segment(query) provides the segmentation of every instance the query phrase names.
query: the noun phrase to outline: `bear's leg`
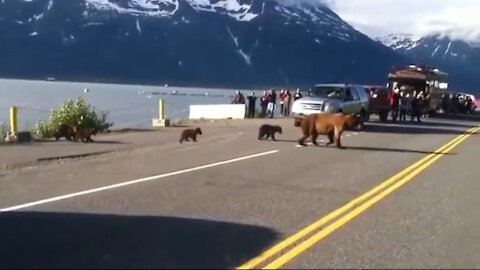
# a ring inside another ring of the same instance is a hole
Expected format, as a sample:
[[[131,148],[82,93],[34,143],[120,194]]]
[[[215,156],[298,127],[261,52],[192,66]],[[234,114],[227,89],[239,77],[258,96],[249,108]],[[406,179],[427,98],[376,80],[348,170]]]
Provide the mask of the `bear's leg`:
[[[328,137],[329,141],[325,144],[328,146],[334,143],[334,130],[330,130],[332,131],[329,131],[327,135],[328,135]]]
[[[336,129],[335,132],[335,139],[337,148],[342,149],[343,147],[341,143],[341,139],[342,131],[338,129]]]
[[[319,146],[318,142],[317,141],[319,135],[317,131],[315,130],[314,129],[311,133],[311,141],[313,145],[318,146]]]
[[[303,134],[303,135],[300,139],[299,137],[298,143],[299,145],[306,146],[305,141],[309,136],[311,134],[306,133],[308,134]]]
[[[259,131],[258,140],[262,140],[265,135],[264,135],[262,130]]]

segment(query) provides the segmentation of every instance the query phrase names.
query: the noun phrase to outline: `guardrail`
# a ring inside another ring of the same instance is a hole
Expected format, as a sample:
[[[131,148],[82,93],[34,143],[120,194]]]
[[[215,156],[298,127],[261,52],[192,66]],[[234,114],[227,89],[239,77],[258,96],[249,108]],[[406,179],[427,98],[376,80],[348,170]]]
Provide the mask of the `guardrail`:
[[[189,119],[244,119],[246,112],[246,104],[211,104],[209,105],[190,105]]]

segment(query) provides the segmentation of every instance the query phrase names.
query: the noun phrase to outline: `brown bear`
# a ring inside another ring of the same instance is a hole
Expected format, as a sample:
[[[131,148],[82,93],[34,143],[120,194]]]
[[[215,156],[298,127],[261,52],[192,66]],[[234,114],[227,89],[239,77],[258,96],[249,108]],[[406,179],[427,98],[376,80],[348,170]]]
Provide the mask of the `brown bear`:
[[[65,137],[67,141],[73,141],[76,132],[75,131],[75,127],[67,124],[61,124],[57,129],[54,134],[54,136],[57,142],[61,137]]]
[[[272,140],[276,141],[275,137],[275,133],[277,133],[282,134],[282,130],[281,126],[277,125],[262,124],[259,128],[258,140],[268,139],[270,136],[272,139]]]
[[[332,113],[326,113],[322,114],[314,114],[303,117],[296,117],[295,121],[299,121],[303,136],[298,141],[299,145],[306,146],[305,141],[310,135],[313,144],[318,146],[317,139],[320,134],[327,134],[329,140],[326,144],[327,146],[333,144],[335,141],[337,148],[344,148],[341,144],[341,137],[344,130],[353,128],[359,124],[360,118],[354,114]]]
[[[92,128],[77,128],[75,134],[75,141],[80,140],[85,143],[91,142],[95,142],[94,141],[91,137],[93,134],[94,136],[95,130]]]
[[[184,142],[182,141],[189,141],[190,137],[194,142],[197,142],[196,137],[197,139],[197,135],[202,135],[202,131],[201,128],[198,127],[194,129],[186,129],[182,131],[179,142],[182,143]]]

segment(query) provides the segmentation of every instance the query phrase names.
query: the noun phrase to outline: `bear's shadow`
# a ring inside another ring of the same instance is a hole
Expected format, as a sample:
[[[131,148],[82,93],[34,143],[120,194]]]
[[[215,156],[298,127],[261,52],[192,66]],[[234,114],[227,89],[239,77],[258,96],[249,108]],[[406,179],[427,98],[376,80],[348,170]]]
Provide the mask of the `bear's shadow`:
[[[437,155],[441,154],[446,155],[456,155],[456,153],[448,153],[428,151],[417,150],[407,149],[391,148],[381,147],[353,146],[343,145],[343,148],[338,150],[342,150],[365,151],[374,151],[389,152],[404,153],[427,154],[433,154]],[[326,140],[319,139],[318,142],[319,146],[312,145],[310,141],[305,141],[308,145],[304,147],[332,148],[338,149],[334,144],[330,145],[329,146],[325,145]],[[282,139],[277,139],[276,142],[295,143],[298,145],[298,140]],[[276,141],[271,140],[267,140],[271,142],[275,142]]]

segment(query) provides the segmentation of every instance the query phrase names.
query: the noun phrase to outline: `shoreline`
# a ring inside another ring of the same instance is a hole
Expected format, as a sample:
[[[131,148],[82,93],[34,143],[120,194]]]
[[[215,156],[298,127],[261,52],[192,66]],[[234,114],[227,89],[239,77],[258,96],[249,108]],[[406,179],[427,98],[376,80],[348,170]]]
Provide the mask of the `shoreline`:
[[[0,76],[0,80],[20,81],[39,82],[48,82],[53,83],[57,82],[66,83],[83,83],[94,84],[119,85],[149,87],[179,88],[188,88],[207,89],[221,91],[225,90],[228,91],[240,90],[241,91],[260,91],[279,88],[292,89],[311,87],[306,85],[300,86],[286,85],[282,84],[276,85],[244,85],[240,86],[223,84],[203,84],[177,83],[171,84],[165,83],[163,84],[159,82],[155,83],[156,82],[139,82],[127,80],[105,80],[99,79],[95,80],[67,79],[56,79],[53,81],[46,80],[46,78],[42,78],[18,77],[6,77]]]

